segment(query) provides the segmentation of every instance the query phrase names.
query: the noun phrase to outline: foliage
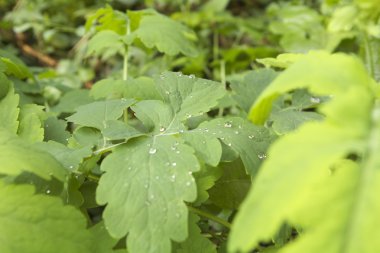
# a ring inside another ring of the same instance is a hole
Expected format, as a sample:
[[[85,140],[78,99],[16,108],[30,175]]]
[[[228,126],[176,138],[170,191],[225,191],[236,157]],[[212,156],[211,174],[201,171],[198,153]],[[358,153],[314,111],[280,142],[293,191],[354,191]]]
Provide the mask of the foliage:
[[[234,1],[222,0],[156,1],[114,0],[105,5],[99,1],[0,1],[0,74],[0,195],[2,199],[0,225],[1,252],[133,252],[206,252],[378,252],[379,219],[378,182],[379,104],[379,7],[377,0],[337,1]]]

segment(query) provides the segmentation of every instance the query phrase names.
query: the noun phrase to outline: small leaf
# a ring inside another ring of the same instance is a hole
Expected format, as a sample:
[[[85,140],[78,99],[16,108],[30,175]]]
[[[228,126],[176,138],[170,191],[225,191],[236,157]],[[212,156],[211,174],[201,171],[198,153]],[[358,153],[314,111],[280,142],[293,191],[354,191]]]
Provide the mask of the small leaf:
[[[122,41],[122,36],[113,31],[107,30],[103,30],[105,31],[101,31],[96,34],[89,40],[87,49],[86,56],[94,55],[95,56],[99,56],[107,52],[107,56],[114,55],[114,54],[123,52],[124,48],[124,44]]]
[[[53,176],[59,180],[64,181],[67,173],[60,163],[49,154],[39,150],[15,137],[5,137],[6,135],[0,131],[0,172],[1,174],[17,176],[23,172],[31,172],[41,177],[41,178],[49,180]],[[1,138],[2,137],[8,138],[6,140]]]
[[[174,252],[179,253],[195,253],[193,252],[202,253],[216,253],[216,246],[209,240],[204,236],[201,233],[201,231],[197,224],[199,222],[200,218],[196,215],[191,213],[190,215],[189,213],[189,234],[188,238],[184,242],[174,245],[175,249]]]
[[[22,106],[20,111],[19,118],[19,122],[18,135],[25,140],[32,143],[35,142],[43,141],[44,137],[44,130],[42,127],[42,123],[44,115],[43,107],[35,104],[28,104]]]
[[[18,106],[19,102],[19,95],[15,94],[10,82],[1,72],[0,75],[0,92],[7,91],[3,96],[0,101],[0,129],[6,130],[12,133],[16,133],[18,128],[19,122],[18,123],[19,110]]]
[[[105,129],[107,120],[115,120],[121,117],[125,109],[132,105],[135,101],[132,99],[122,99],[120,100],[112,100],[95,102],[78,107],[75,114],[67,118],[67,120],[79,125],[84,126],[93,127],[99,129]]]
[[[151,48],[156,47],[159,51],[169,55],[176,55],[180,53],[185,54],[183,55],[194,57],[198,55],[198,51],[193,42],[196,37],[193,31],[180,23],[173,20],[165,16],[155,12],[149,12],[141,17],[139,21],[138,26],[134,31],[132,28],[132,33],[127,37],[127,41],[129,44],[138,38],[146,47]],[[134,12],[129,11],[127,16],[129,16]]]

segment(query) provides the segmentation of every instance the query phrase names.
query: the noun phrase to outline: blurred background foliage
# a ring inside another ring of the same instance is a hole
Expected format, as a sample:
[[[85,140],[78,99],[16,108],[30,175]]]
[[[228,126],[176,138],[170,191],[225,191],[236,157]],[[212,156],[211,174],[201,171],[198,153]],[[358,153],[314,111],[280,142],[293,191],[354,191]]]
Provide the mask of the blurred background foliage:
[[[244,74],[260,65],[255,59],[274,57],[281,53],[302,53],[312,50],[322,49],[334,52],[340,51],[358,53],[363,59],[376,80],[380,80],[379,65],[380,15],[380,0],[305,0],[283,1],[257,0],[112,0],[108,1],[92,0],[0,0],[0,57],[11,58],[19,58],[28,65],[33,77],[16,81],[16,88],[24,93],[23,102],[37,102],[50,108],[55,106],[62,97],[69,92],[81,88],[89,88],[97,81],[107,77],[118,77],[122,76],[123,59],[120,54],[113,53],[92,55],[87,52],[90,39],[96,32],[91,21],[85,28],[86,20],[99,18],[95,13],[101,8],[110,9],[113,15],[119,15],[119,21],[123,27],[124,18],[128,16],[127,11],[136,10],[153,9],[181,23],[194,31],[198,53],[196,57],[181,54],[170,55],[142,46],[138,41],[129,47],[129,76],[135,77],[155,75],[165,70],[172,70],[220,81],[228,86],[230,80],[241,80]],[[38,86],[25,85],[34,81]],[[110,23],[110,30],[115,23]]]

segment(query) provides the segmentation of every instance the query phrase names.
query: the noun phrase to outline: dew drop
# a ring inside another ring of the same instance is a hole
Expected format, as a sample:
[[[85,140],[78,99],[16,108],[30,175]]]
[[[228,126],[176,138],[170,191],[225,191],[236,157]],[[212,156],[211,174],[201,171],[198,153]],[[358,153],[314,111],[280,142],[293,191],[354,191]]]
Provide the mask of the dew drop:
[[[170,178],[171,181],[174,182],[176,178],[176,175],[174,173]]]
[[[206,144],[206,141],[202,141],[202,144]]]
[[[159,130],[161,132],[163,132],[167,129],[165,127],[161,126]]]
[[[188,77],[191,79],[195,78],[195,75],[192,74]]]
[[[192,117],[192,115],[190,114],[186,114],[186,118],[188,119]]]
[[[171,150],[175,151],[177,149],[176,146],[171,146]]]
[[[145,185],[144,183],[144,188],[146,188],[147,189],[149,185],[148,184],[147,182]]]
[[[249,135],[248,138],[250,139],[252,139],[256,136],[252,135]]]
[[[311,97],[310,100],[310,102],[318,104],[316,103],[320,103],[320,98],[316,97]]]
[[[235,131],[235,134],[239,134],[239,131]]]
[[[220,138],[221,140],[225,140],[225,138],[223,137]]]
[[[228,123],[227,121],[224,125],[224,127],[229,128],[233,127],[232,126],[232,123],[228,121]]]
[[[265,159],[266,158],[266,154],[258,154],[258,158],[261,159]]]
[[[187,183],[186,181],[186,186],[190,186],[191,184],[191,182],[189,180]]]
[[[160,178],[158,175],[154,178],[157,180],[161,179]]]
[[[75,167],[72,165],[70,165],[69,168],[72,169]]]
[[[230,147],[233,145],[230,143],[226,144]]]
[[[180,133],[184,133],[184,130],[180,129],[182,130],[179,130]]]
[[[170,95],[170,91],[165,91],[165,94]]]
[[[239,125],[238,128],[241,129],[242,129],[242,125]]]
[[[182,72],[178,72],[178,76],[181,77],[183,75]]]
[[[154,148],[150,148],[149,150],[149,154],[155,154],[157,151],[158,150]]]
[[[46,194],[50,194],[51,192],[50,188],[49,190],[48,188],[46,191]]]
[[[189,171],[188,174],[191,175],[194,173],[191,171]]]
[[[207,128],[204,129],[205,132],[209,132],[209,129]]]
[[[132,167],[128,167],[129,172],[131,169],[132,171]]]
[[[47,128],[50,126],[47,124],[44,126]]]
[[[152,194],[150,196],[151,201],[152,200],[156,197]]]
[[[181,152],[178,150],[175,152],[178,154]]]
[[[173,162],[172,165],[174,167],[177,165],[176,162]]]

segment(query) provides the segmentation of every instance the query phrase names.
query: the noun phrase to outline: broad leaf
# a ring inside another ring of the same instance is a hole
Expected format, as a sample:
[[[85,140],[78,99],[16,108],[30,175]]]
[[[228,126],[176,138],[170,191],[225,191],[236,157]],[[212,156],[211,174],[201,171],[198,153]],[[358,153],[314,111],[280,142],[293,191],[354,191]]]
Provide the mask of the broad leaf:
[[[256,179],[254,185],[233,224],[229,247],[232,252],[239,250],[246,253],[261,241],[270,239],[285,222],[300,228],[304,231],[295,242],[288,245],[281,252],[293,253],[304,252],[326,252],[330,253],[347,252],[376,252],[380,250],[380,243],[377,237],[380,232],[380,220],[378,216],[380,209],[377,193],[380,189],[379,154],[380,133],[379,103],[375,102],[373,82],[366,73],[362,64],[355,58],[344,55],[311,54],[285,71],[262,95],[252,110],[263,109],[274,96],[291,88],[302,86],[323,95],[336,95],[319,110],[327,116],[324,121],[306,123],[296,131],[283,137],[271,147],[268,157]]]
[[[187,208],[184,202],[191,202],[196,200],[197,196],[195,183],[192,173],[200,169],[200,165],[194,153],[194,149],[187,145],[180,135],[185,132],[186,127],[184,123],[192,115],[209,111],[225,93],[223,87],[217,83],[173,73],[166,72],[163,79],[157,78],[156,85],[167,103],[160,101],[144,100],[131,107],[136,117],[142,122],[149,133],[144,136],[135,138],[116,148],[111,155],[107,156],[102,163],[101,168],[106,172],[100,179],[97,194],[97,199],[100,204],[108,204],[104,213],[104,219],[112,236],[119,238],[128,234],[127,240],[128,248],[131,252],[170,252],[171,246],[171,241],[184,241],[187,237]],[[166,91],[170,92],[174,97],[169,97]],[[212,88],[213,93],[204,93]],[[195,105],[190,102],[198,100]],[[125,128],[126,134],[129,129]]]
[[[29,253],[48,253],[55,252],[59,253],[76,252],[94,252],[93,242],[94,238],[90,231],[86,229],[86,221],[80,212],[72,207],[63,205],[60,199],[41,195],[33,195],[34,190],[32,186],[6,185],[0,181],[0,197],[2,200],[0,207],[0,239],[2,242],[0,245],[0,251],[4,253],[14,253],[18,252]]]

